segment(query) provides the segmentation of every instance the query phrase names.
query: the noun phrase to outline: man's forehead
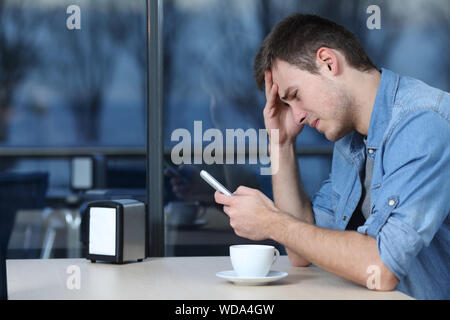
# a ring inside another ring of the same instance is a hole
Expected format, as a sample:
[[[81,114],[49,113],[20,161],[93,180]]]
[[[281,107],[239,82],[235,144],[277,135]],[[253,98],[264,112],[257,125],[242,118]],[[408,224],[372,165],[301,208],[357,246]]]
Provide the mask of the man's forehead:
[[[296,67],[283,60],[279,59],[276,59],[273,64],[272,71],[272,76],[274,81],[285,81],[292,80],[295,76],[300,70]]]
[[[299,74],[298,73],[299,69],[284,61],[279,59],[276,59],[273,65],[272,72],[272,79],[274,84],[275,82],[278,86],[278,92],[281,98],[298,82],[298,78]]]

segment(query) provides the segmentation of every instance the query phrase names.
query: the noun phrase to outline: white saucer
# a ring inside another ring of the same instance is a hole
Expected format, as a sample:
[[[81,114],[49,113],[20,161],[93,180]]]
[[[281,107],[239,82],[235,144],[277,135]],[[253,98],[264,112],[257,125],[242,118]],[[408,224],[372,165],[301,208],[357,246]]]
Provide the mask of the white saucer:
[[[281,279],[289,275],[286,272],[274,271],[271,270],[267,276],[263,277],[254,277],[250,278],[246,277],[238,277],[234,270],[230,270],[226,271],[223,271],[216,273],[216,276],[223,279],[233,282],[234,284],[250,286],[257,285],[264,285]]]

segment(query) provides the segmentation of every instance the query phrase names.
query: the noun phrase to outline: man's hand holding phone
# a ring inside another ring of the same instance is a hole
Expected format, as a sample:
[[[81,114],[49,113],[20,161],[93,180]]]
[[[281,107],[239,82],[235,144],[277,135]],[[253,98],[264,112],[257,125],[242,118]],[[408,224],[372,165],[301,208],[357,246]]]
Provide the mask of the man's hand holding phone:
[[[238,236],[244,237],[253,240],[261,240],[269,238],[270,230],[277,218],[279,211],[271,200],[258,190],[241,186],[233,193],[228,190],[208,173],[202,170],[201,177],[216,190],[214,196],[215,200],[218,204],[222,204],[224,213],[230,218],[230,225]]]

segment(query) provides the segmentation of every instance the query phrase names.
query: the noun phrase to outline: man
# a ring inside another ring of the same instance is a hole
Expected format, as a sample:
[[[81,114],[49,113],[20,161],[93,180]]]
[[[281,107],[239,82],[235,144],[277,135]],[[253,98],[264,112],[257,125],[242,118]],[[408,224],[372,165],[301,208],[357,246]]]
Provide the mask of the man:
[[[254,240],[270,238],[284,245],[293,266],[307,266],[311,263],[342,277],[376,290],[398,290],[420,299],[450,298],[450,234],[449,230],[450,192],[450,136],[449,117],[450,95],[414,79],[400,76],[386,69],[377,70],[353,34],[336,23],[317,16],[297,14],[280,21],[266,38],[255,59],[255,78],[261,90],[265,83],[267,102],[264,111],[265,124],[270,136],[271,129],[278,129],[278,148],[277,154],[271,154],[272,160],[278,157],[279,169],[272,177],[274,203],[258,190],[240,186],[232,196],[226,196],[216,191],[215,200],[224,206],[224,211],[230,218],[230,224],[238,235]],[[315,128],[335,143],[330,176],[310,203],[299,178],[299,169],[294,151],[295,141],[305,124]]]

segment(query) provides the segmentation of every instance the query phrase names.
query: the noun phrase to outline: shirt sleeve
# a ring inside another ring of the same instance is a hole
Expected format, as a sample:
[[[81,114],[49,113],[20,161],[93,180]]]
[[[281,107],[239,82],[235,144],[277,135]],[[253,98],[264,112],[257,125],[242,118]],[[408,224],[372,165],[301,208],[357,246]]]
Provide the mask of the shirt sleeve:
[[[398,124],[391,132],[384,147],[380,150],[382,158],[384,174],[381,187],[377,194],[371,214],[364,225],[358,228],[358,232],[364,233],[376,238],[379,253],[382,260],[400,280],[408,273],[408,267],[424,246],[428,246],[450,211],[450,202],[448,198],[450,191],[450,150],[449,146],[450,136],[450,129],[448,119],[435,111],[422,109],[405,114]]]
[[[312,206],[316,225],[323,228],[336,229],[335,217],[335,213],[333,207],[333,200],[335,204],[338,201],[336,193],[333,192],[332,187],[331,179],[326,179],[323,183],[320,189],[314,196],[312,202]],[[333,199],[334,196],[337,199]]]

